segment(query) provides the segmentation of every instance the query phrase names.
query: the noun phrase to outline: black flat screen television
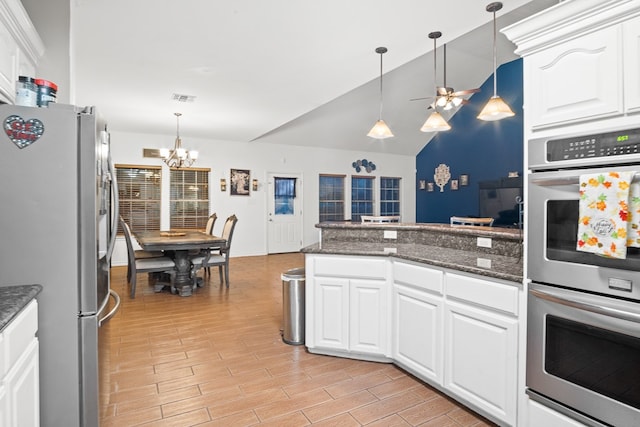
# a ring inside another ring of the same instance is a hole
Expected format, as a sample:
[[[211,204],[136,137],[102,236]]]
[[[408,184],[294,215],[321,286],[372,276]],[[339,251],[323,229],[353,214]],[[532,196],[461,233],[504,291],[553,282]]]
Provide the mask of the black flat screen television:
[[[517,177],[503,178],[496,180],[479,182],[479,216],[494,218],[493,226],[508,227],[518,227],[520,219],[520,207],[519,203],[523,198],[523,182],[522,177]]]

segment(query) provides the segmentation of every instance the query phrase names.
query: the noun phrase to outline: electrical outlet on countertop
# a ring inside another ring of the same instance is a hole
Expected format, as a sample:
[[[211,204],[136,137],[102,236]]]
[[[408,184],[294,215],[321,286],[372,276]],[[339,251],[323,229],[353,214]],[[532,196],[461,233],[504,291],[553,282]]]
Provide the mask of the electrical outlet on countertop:
[[[491,248],[492,246],[492,242],[491,238],[479,237],[477,237],[477,245],[478,247]]]

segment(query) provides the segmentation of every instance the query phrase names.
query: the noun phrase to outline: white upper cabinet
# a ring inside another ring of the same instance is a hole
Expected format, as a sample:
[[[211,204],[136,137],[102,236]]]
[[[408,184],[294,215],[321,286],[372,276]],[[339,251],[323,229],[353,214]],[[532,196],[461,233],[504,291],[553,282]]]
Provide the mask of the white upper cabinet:
[[[625,65],[624,84],[625,108],[628,113],[640,112],[640,16],[628,21],[623,24],[624,56]]]
[[[44,52],[44,45],[24,8],[19,0],[0,0],[0,101],[10,103],[15,102],[15,83],[20,75],[35,77],[37,63]]]
[[[594,32],[568,41],[531,56],[527,64],[531,78],[530,83],[531,87],[529,108],[531,124],[533,129],[576,121],[600,118],[623,114],[623,97],[622,86],[623,78],[622,47],[619,42],[621,35],[621,28],[613,27]]]
[[[621,123],[633,123],[636,119],[632,116],[640,110],[640,0],[583,0],[563,2],[501,30],[517,45],[516,53],[524,57],[524,89],[525,133],[540,131],[561,126],[586,123],[611,122],[612,117]]]

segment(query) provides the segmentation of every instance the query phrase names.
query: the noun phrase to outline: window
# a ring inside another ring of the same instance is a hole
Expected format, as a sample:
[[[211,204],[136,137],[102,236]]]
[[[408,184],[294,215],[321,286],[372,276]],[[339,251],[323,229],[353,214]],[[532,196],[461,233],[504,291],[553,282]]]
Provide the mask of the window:
[[[204,229],[208,220],[209,212],[209,175],[210,169],[189,168],[185,169],[178,169],[172,168],[170,171],[170,227],[181,229]]]
[[[334,221],[342,221],[345,219],[344,210],[344,175],[319,175],[319,222]]]
[[[352,209],[351,210],[351,221],[360,222],[362,215],[373,215],[373,189],[374,177],[361,177],[353,176],[352,179],[351,202]]]
[[[380,216],[400,216],[400,178],[380,177]]]
[[[160,229],[161,167],[145,166],[116,165],[116,175],[120,205],[120,214],[133,232]]]
[[[275,190],[274,195],[275,215],[294,215],[294,200],[296,196],[296,178],[275,177]]]

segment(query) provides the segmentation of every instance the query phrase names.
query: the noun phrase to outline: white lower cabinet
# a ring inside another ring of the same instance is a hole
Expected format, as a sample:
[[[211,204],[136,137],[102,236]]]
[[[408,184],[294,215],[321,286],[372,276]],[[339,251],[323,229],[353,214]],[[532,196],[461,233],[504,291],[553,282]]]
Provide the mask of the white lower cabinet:
[[[312,324],[313,328],[314,334],[307,333],[307,347],[310,344],[309,335],[315,336],[314,346],[340,350],[348,350],[349,342],[349,280],[329,277],[316,277],[314,285],[314,307],[316,315],[311,323],[307,318],[307,325]]]
[[[305,344],[310,350],[318,352],[337,351],[347,356],[357,355],[386,358],[390,357],[389,331],[390,325],[390,286],[387,280],[387,258],[370,259],[355,257],[349,258],[328,256],[307,256],[306,265],[307,278],[306,295],[314,297],[306,301],[306,328]]]
[[[418,377],[444,391],[501,425],[516,426],[518,395],[518,346],[521,285],[474,275],[443,270],[420,263],[383,257],[368,257],[306,254],[306,345],[312,352],[372,360],[392,361]]]
[[[511,425],[515,425],[516,419],[517,391],[517,320],[485,310],[454,302],[448,301],[445,308],[446,341],[445,354],[445,387],[469,402]]]
[[[39,407],[39,344],[36,336],[37,328],[37,302],[33,300],[5,327],[0,335],[0,372],[2,380],[0,384],[0,426],[35,427],[40,426]]]
[[[451,273],[445,275],[445,290],[447,297],[445,308],[445,388],[451,391],[477,408],[497,419],[510,425],[515,425],[517,414],[518,357],[518,339],[519,287],[512,284],[505,284],[498,281]]]
[[[440,385],[443,383],[443,312],[444,299],[442,295],[443,272],[411,263],[401,262],[394,262],[393,312],[393,359],[406,369],[411,371],[421,378]]]

